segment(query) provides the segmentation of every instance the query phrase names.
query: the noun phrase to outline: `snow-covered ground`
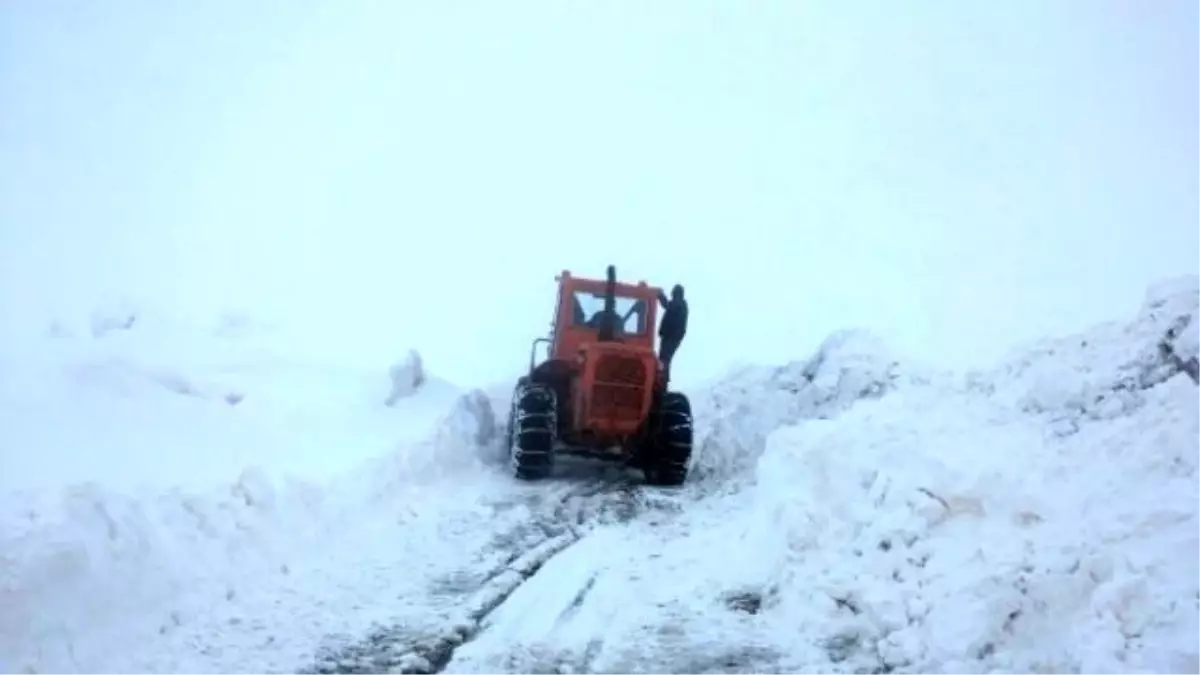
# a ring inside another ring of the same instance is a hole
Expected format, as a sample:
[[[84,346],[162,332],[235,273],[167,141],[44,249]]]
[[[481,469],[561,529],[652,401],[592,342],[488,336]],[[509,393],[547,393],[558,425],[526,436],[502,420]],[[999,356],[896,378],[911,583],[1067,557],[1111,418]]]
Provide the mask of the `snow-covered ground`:
[[[647,489],[631,473],[571,463],[545,484],[516,484],[497,462],[506,383],[464,392],[429,376],[417,391],[386,406],[393,382],[386,363],[372,373],[283,356],[269,333],[244,325],[203,329],[145,316],[129,327],[48,339],[44,348],[0,363],[0,667],[1,671],[378,672],[992,672],[999,671],[1200,672],[1200,478],[1200,405],[1196,384],[1198,283],[1195,277],[1155,284],[1138,314],[1085,332],[1023,347],[992,370],[945,373],[889,353],[884,341],[852,330],[831,336],[813,357],[778,367],[748,366],[693,394],[699,435],[692,480],[681,489]]]
[[[287,668],[329,630],[390,611],[387,603],[357,599],[370,591],[362,581],[369,547],[342,548],[355,537],[371,537],[365,528],[415,529],[428,522],[429,511],[414,507],[427,489],[414,479],[399,489],[388,481],[397,468],[391,448],[420,443],[436,430],[439,416],[453,409],[459,391],[432,377],[414,395],[385,406],[394,386],[385,363],[374,373],[303,361],[271,345],[272,331],[222,321],[208,327],[181,324],[161,316],[140,314],[126,330],[57,332],[38,346],[4,360],[0,394],[0,670],[158,670]],[[393,560],[394,542],[380,536],[381,557],[393,570],[414,566],[412,559]],[[326,606],[364,605],[361,617],[327,612]],[[401,468],[420,476],[419,453],[409,451]],[[395,599],[399,585],[387,578],[377,591]],[[258,650],[257,642],[277,643],[279,648]],[[284,616],[292,623],[281,631],[275,626]],[[112,649],[114,643],[141,646]]]

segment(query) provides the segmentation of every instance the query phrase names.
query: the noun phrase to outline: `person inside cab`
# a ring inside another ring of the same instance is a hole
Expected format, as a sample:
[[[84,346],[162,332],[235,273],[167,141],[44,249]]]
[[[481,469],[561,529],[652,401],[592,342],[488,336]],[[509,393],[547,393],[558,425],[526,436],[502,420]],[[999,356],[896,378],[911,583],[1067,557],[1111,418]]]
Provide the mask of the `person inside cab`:
[[[615,311],[607,312],[603,308],[595,313],[587,323],[588,327],[593,330],[600,331],[605,324],[606,320],[611,322],[614,336],[620,336],[624,334],[624,327],[620,316]]]

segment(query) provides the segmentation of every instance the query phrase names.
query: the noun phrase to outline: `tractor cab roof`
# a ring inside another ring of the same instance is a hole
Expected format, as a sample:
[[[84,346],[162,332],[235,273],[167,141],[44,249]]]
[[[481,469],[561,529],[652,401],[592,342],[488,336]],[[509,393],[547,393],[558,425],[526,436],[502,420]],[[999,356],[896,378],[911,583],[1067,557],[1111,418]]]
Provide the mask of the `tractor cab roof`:
[[[604,321],[605,301],[608,285],[606,280],[575,277],[565,270],[556,278],[560,285],[559,306],[556,313],[554,354],[563,355],[575,352],[584,344],[598,341],[599,330]],[[614,337],[619,343],[653,350],[658,300],[661,289],[641,281],[635,284],[617,282],[613,284]]]
[[[603,296],[606,291],[607,280],[574,276],[564,269],[556,278],[562,287],[575,291],[584,291]],[[627,297],[656,299],[661,289],[657,287],[649,285],[643,280],[633,284],[618,281],[614,284],[615,292],[618,297]]]

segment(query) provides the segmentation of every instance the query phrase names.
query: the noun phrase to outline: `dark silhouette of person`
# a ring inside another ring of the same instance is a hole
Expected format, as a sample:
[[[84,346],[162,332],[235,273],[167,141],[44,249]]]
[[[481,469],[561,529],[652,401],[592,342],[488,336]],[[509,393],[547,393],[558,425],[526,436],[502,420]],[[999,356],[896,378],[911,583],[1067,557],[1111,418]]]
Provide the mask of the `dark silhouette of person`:
[[[602,309],[595,312],[587,324],[589,328],[602,332],[607,324],[611,326],[614,337],[620,337],[624,332],[624,327],[621,318],[617,312]]]
[[[688,318],[688,304],[684,297],[684,288],[678,284],[673,287],[669,300],[664,292],[659,291],[659,301],[665,310],[659,327],[660,347],[660,358],[663,362],[668,381],[670,377],[671,362],[679,347],[686,333]]]

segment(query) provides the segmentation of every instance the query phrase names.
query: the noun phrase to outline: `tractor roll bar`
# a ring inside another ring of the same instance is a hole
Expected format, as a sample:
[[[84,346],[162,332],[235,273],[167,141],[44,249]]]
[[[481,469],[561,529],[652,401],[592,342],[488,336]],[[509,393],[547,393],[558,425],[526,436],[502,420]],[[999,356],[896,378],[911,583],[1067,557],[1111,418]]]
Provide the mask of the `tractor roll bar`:
[[[616,272],[614,265],[608,265],[605,291],[603,317],[599,330],[598,341],[603,342],[614,341],[616,328],[615,299]]]

